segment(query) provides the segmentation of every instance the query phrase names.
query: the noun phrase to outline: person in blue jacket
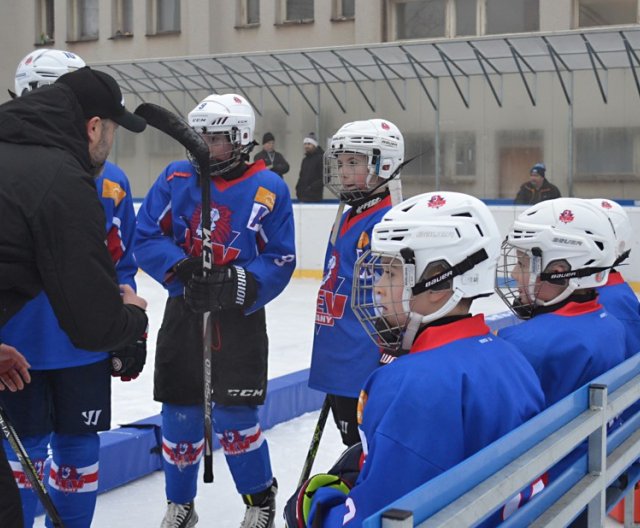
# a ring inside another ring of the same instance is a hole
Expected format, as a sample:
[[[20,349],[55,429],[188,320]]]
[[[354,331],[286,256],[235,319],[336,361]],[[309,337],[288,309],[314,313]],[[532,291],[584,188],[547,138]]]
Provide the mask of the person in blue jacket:
[[[492,294],[500,241],[498,228],[487,206],[472,196],[451,192],[431,192],[408,199],[388,211],[374,228],[370,250],[355,263],[355,276],[367,279],[354,282],[354,309],[364,327],[375,343],[389,349],[409,348],[409,353],[374,371],[367,380],[360,395],[358,414],[365,458],[355,485],[333,475],[313,475],[289,501],[285,514],[289,528],[304,526],[324,527],[361,526],[364,519],[396,499],[454,466],[537,414],[544,407],[544,397],[536,374],[523,356],[511,345],[492,334],[482,314],[470,315],[472,300]],[[541,487],[537,484],[511,500],[513,508]],[[497,525],[508,512],[503,508],[488,519],[487,525]]]
[[[503,244],[501,264],[498,269],[496,290],[503,300],[525,322],[500,330],[499,335],[518,348],[534,368],[544,390],[546,406],[551,406],[623,361],[626,354],[625,329],[622,323],[605,310],[599,302],[597,289],[607,284],[609,273],[616,261],[615,236],[612,224],[605,213],[590,201],[576,198],[559,198],[534,205],[519,215],[512,225]],[[548,471],[549,482],[554,481],[587,450],[582,444]],[[586,522],[586,514],[582,514],[571,526],[583,526]]]
[[[288,185],[274,172],[267,170],[263,160],[248,164],[249,154],[254,145],[255,118],[253,109],[243,96],[234,94],[208,95],[188,116],[189,124],[209,143],[210,166],[198,169],[194,161],[174,161],[164,169],[147,194],[138,213],[136,257],[142,269],[165,287],[169,295],[157,341],[153,398],[162,403],[162,451],[168,504],[162,527],[192,527],[199,520],[194,508],[198,470],[204,443],[202,313],[213,311],[212,342],[203,345],[212,347],[213,424],[238,491],[247,507],[242,526],[265,528],[273,525],[277,484],[272,473],[267,443],[258,420],[258,408],[266,397],[268,347],[264,306],[285,289],[295,268],[294,220]],[[209,185],[211,192],[211,230],[213,269],[210,275],[202,277],[201,185]]]
[[[117,351],[96,352],[76,348],[60,326],[46,294],[42,292],[26,304],[0,331],[0,341],[10,343],[21,351],[30,363],[32,382],[20,393],[1,393],[0,401],[8,413],[29,455],[43,478],[45,460],[50,445],[52,457],[50,472],[45,481],[53,501],[66,527],[85,527],[91,524],[95,508],[99,478],[99,432],[110,428],[111,404],[111,374],[127,380],[137,377],[145,362],[146,346],[142,334],[138,342]],[[137,266],[133,254],[135,223],[135,215],[129,183],[125,173],[115,165],[107,161],[94,183],[106,218],[105,242],[115,266],[119,284],[126,284],[135,291]],[[74,53],[58,50],[39,50],[28,55],[19,64],[16,75],[16,93],[21,96],[43,85],[52,83],[63,74],[85,66],[84,61]],[[15,454],[5,439],[5,448],[22,498],[24,526],[33,526],[37,499]]]
[[[382,118],[347,123],[336,132],[324,157],[325,186],[341,200],[333,232],[326,251],[323,277],[317,297],[315,327],[309,383],[310,388],[325,392],[337,427],[346,446],[354,445],[360,441],[357,422],[357,403],[360,390],[369,374],[379,365],[381,357],[379,348],[367,338],[351,307],[351,294],[354,277],[354,263],[370,246],[371,233],[374,226],[390,208],[394,199],[397,204],[402,197],[391,195],[389,186],[399,186],[399,172],[404,160],[404,141],[401,133],[393,123]],[[342,215],[344,204],[350,205],[349,210]]]
[[[614,201],[607,199],[592,199],[591,202],[602,209],[612,222],[615,231],[616,249],[616,258],[615,267],[610,272],[606,284],[597,288],[599,303],[603,305],[607,311],[617,318],[626,327],[626,344],[627,348],[626,359],[640,352],[640,303],[634,291],[618,269],[628,258],[631,251],[633,234],[630,220],[624,208]]]

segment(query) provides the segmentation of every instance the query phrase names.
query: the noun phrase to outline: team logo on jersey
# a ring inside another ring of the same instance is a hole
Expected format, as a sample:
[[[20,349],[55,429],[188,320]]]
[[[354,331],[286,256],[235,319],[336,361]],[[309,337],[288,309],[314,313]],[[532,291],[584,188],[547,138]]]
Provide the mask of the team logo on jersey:
[[[112,199],[117,208],[122,200],[126,197],[126,193],[118,183],[112,181],[105,178],[103,181],[101,197],[107,199]]]
[[[97,490],[98,472],[98,463],[82,468],[67,465],[57,466],[52,463],[49,479],[49,484],[55,489],[64,493],[73,493],[93,491]]]
[[[242,250],[232,247],[233,242],[237,239],[240,233],[232,230],[231,220],[232,218],[232,211],[227,207],[223,205],[219,205],[212,202],[210,215],[211,221],[211,236],[213,256],[213,263],[217,265],[223,265],[236,260]],[[201,256],[202,252],[202,237],[201,214],[202,208],[200,203],[196,208],[190,220],[189,225],[185,233],[185,240],[182,246],[189,255],[194,256]]]
[[[275,193],[272,192],[265,188],[260,186],[257,191],[254,198],[254,202],[260,203],[264,205],[271,211],[275,205],[276,197]]]
[[[347,296],[343,294],[338,294],[337,291],[344,282],[344,278],[338,276],[339,264],[339,257],[338,253],[334,251],[331,256],[328,263],[326,272],[321,283],[320,289],[318,293],[316,311],[316,324],[324,326],[334,326],[335,319],[341,319],[344,315],[345,308],[347,301]]]
[[[571,222],[575,219],[574,215],[571,210],[567,209],[566,209],[559,215],[559,220],[564,223],[567,224]]]
[[[428,207],[430,208],[434,208],[438,209],[446,204],[446,200],[440,195],[434,195],[429,199],[428,203]]]
[[[163,438],[163,456],[166,461],[174,465],[180,470],[188,466],[198,463],[202,455],[204,444],[203,440],[195,444],[187,441],[181,441],[174,444]]]
[[[26,475],[22,466],[18,461],[12,460],[8,460],[9,464],[13,474],[14,479],[19,489],[31,489],[32,487],[31,483]],[[37,475],[39,480],[43,480],[45,460],[43,459],[38,459],[36,460],[32,460]]]

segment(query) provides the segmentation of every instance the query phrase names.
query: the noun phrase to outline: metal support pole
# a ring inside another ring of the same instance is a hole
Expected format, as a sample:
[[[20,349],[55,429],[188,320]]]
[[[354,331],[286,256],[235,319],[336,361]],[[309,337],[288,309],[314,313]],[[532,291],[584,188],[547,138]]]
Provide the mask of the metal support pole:
[[[589,390],[589,397],[590,409],[599,411],[601,416],[601,426],[588,437],[588,470],[591,475],[596,476],[602,476],[606,470],[607,442],[607,421],[606,417],[607,397],[607,386],[600,384],[591,384]],[[602,485],[599,492],[588,504],[588,526],[602,526],[604,521],[606,501],[606,486]]]

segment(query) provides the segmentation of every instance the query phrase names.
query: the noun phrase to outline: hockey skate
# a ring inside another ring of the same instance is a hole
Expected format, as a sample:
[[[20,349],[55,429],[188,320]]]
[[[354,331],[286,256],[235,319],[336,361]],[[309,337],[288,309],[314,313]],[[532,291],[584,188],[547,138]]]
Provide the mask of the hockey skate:
[[[177,504],[167,500],[167,511],[161,525],[161,528],[190,528],[196,525],[198,521],[198,516],[194,508],[194,501],[186,504]]]
[[[242,496],[243,500],[246,505],[246,509],[245,516],[239,528],[272,528],[274,524],[276,510],[275,499],[278,490],[276,478],[274,478],[271,486],[264,491],[256,494]]]

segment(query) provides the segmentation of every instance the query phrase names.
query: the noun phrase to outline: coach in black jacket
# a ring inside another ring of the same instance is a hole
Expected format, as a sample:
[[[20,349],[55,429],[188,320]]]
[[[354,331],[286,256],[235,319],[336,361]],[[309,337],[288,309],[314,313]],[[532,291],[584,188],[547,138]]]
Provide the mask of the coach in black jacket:
[[[0,106],[0,306],[0,328],[28,301],[44,289],[62,328],[77,347],[92,350],[112,350],[134,342],[143,334],[147,325],[146,302],[129,287],[119,290],[113,264],[105,244],[105,216],[95,191],[94,178],[101,170],[111,148],[117,123],[137,133],[147,126],[143,119],[126,111],[120,90],[113,77],[86,67],[64,75],[54,85],[46,86]]]

